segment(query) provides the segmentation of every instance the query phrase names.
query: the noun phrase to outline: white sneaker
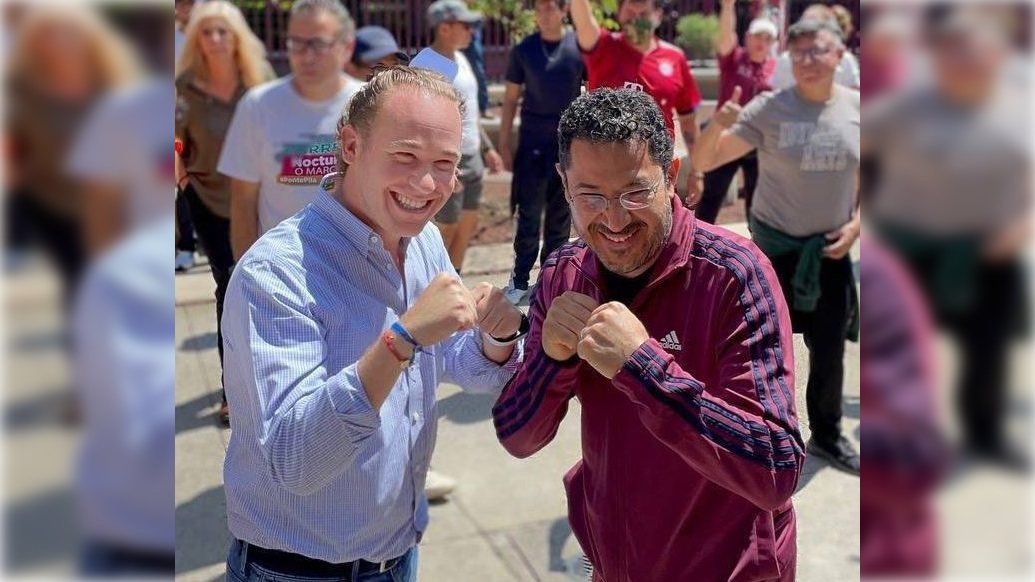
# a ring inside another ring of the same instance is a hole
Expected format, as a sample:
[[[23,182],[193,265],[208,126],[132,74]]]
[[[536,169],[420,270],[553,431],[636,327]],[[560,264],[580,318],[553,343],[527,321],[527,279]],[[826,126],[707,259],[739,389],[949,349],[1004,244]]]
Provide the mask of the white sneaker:
[[[176,256],[175,265],[175,270],[179,272],[188,270],[195,265],[195,260],[194,253],[187,251],[178,251]]]
[[[521,289],[514,286],[513,282],[510,282],[504,289],[503,291],[506,298],[512,305],[517,306],[523,301],[525,300],[528,293],[528,289]]]
[[[433,470],[429,469],[426,480],[425,489],[425,493],[428,501],[436,501],[442,499],[447,495],[454,490],[457,485],[456,480],[448,476]]]

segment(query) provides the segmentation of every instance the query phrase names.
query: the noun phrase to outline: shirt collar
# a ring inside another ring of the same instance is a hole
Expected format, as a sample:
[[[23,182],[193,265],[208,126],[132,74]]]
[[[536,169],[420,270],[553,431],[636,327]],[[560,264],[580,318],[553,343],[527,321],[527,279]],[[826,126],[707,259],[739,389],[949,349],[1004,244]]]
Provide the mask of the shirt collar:
[[[380,235],[362,221],[338,200],[333,196],[334,188],[328,190],[326,186],[335,184],[339,173],[333,173],[324,177],[317,196],[313,203],[314,208],[329,221],[336,230],[342,234],[357,251],[369,256],[378,250],[385,252],[385,245]],[[401,241],[401,250],[405,253],[410,239],[404,237]]]

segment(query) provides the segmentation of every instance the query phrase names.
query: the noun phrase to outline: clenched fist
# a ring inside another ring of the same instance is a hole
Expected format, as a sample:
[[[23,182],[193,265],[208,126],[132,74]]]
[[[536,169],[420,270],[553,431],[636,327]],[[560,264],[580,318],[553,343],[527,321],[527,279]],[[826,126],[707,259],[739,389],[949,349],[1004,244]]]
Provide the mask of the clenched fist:
[[[628,359],[649,337],[644,325],[625,305],[617,302],[610,302],[600,306],[594,310],[586,322],[586,326],[581,333],[577,345],[577,354],[607,379],[613,379]]]
[[[598,308],[598,302],[591,297],[572,291],[568,291],[553,300],[547,313],[542,329],[541,343],[544,352],[551,358],[558,361],[568,360],[576,354],[580,334],[585,327],[594,309]]]
[[[484,282],[475,286],[471,291],[476,306],[477,324],[481,331],[495,338],[501,339],[510,337],[518,332],[521,324],[521,312],[508,301],[501,290],[489,283]]]
[[[400,317],[400,322],[415,340],[423,346],[434,345],[458,331],[469,329],[476,326],[478,313],[474,296],[458,278],[442,273],[435,277],[429,285],[420,295],[413,306]]]

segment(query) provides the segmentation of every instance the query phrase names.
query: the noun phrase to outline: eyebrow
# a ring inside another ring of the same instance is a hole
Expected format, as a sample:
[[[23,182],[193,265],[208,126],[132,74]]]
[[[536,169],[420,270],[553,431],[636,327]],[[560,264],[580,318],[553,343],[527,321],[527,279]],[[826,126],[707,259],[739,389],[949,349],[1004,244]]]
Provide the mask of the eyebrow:
[[[415,140],[403,139],[390,142],[389,147],[393,149],[399,149],[418,150],[422,149],[422,144]],[[444,155],[453,158],[460,159],[462,154],[457,150],[447,150],[441,150],[440,155]]]
[[[642,177],[638,177],[634,180],[629,182],[622,187],[623,190],[630,188],[646,188],[651,186],[651,182],[647,179]],[[600,189],[598,185],[584,182],[580,182],[573,187],[576,189],[591,189],[596,190]]]

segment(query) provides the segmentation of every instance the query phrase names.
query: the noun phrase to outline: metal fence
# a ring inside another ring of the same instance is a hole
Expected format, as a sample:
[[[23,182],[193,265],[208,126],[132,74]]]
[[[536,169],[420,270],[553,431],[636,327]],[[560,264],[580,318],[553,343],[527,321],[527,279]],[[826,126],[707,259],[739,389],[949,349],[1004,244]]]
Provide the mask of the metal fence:
[[[431,0],[342,0],[359,26],[380,25],[391,31],[404,51],[412,55],[431,42],[430,32],[425,22],[425,11]],[[235,0],[252,28],[265,43],[275,68],[282,74],[286,72],[287,66],[284,45],[290,0]],[[483,38],[486,72],[490,82],[501,80],[505,72],[511,43],[509,32],[502,23],[489,19],[483,24]],[[671,41],[676,37],[676,23],[679,16],[696,12],[707,14],[717,13],[721,0],[671,0],[668,5],[668,15],[658,33],[661,38]],[[794,17],[815,0],[787,0],[789,15]],[[853,12],[859,22],[860,0],[837,0]],[[756,4],[768,3],[768,0],[755,0]],[[743,28],[748,24],[741,21]]]

